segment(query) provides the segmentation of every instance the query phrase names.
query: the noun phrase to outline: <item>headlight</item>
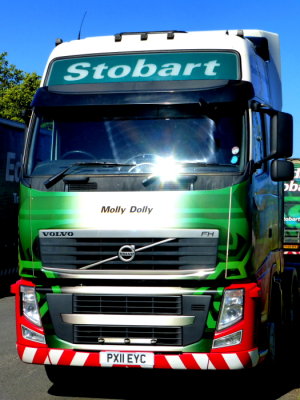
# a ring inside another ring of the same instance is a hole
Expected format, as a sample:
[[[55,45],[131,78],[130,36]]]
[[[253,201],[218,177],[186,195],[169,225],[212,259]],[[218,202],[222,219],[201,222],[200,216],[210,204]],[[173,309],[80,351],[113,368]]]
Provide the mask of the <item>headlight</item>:
[[[41,321],[37,302],[35,288],[33,287],[26,286],[22,286],[21,285],[20,290],[22,294],[22,303],[23,315],[31,322],[36,325],[40,327],[41,325]]]
[[[217,326],[217,330],[219,331],[228,327],[238,322],[243,318],[244,302],[244,289],[229,289],[224,291],[223,300],[220,313],[219,320]]]

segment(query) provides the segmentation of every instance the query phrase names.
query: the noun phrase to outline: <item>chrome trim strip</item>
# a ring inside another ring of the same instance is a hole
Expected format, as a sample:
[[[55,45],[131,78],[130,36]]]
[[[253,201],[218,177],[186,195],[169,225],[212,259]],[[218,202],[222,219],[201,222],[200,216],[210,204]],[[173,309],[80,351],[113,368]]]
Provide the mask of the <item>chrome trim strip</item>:
[[[77,286],[73,287],[61,287],[61,293],[74,294],[84,294],[107,295],[112,295],[116,296],[121,295],[181,295],[188,294],[193,295],[197,289],[184,288],[176,287],[144,287],[139,286],[135,287],[117,286]]]
[[[101,230],[79,229],[48,229],[44,230],[39,230],[39,238],[55,239],[72,238],[135,238],[133,237],[147,238],[151,237],[156,238],[167,238],[165,237],[174,238],[219,238],[219,230],[215,229],[169,229],[147,230]]]
[[[43,267],[41,272],[52,272],[56,273],[58,278],[89,279],[118,280],[128,280],[132,279],[141,280],[187,280],[194,279],[199,280],[215,272],[215,268],[209,268],[198,270],[185,270],[181,271],[175,270],[164,271],[164,270],[159,271],[145,270],[140,271],[132,270],[105,270],[107,271],[76,270],[56,268]]]
[[[163,352],[167,353],[176,352],[180,352],[185,348],[182,346],[162,346],[134,345],[129,347],[128,345],[112,345],[114,344],[106,345],[89,345],[83,344],[85,345],[74,344],[70,342],[63,342],[68,345],[74,350],[99,351],[140,351],[145,352],[149,351],[156,352]]]
[[[183,326],[192,325],[194,322],[195,316],[181,316],[153,315],[133,315],[111,314],[61,314],[63,322],[70,324],[83,325],[102,325],[125,326],[158,326],[162,327],[167,326]]]

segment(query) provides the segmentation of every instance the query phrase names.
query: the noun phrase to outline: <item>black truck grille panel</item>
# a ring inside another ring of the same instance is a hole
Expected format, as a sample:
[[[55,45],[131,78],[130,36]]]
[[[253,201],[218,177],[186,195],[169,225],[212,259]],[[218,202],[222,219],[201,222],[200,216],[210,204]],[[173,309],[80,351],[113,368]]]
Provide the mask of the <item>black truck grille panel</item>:
[[[163,315],[180,315],[182,311],[182,307],[181,298],[178,296],[160,296],[156,297],[148,296],[119,296],[75,295],[73,297],[73,313],[94,314],[126,314]]]
[[[78,293],[46,293],[49,312],[55,334],[62,340],[72,343],[83,344],[109,345],[111,343],[123,345],[135,345],[139,344],[147,346],[185,346],[199,341],[206,333],[206,324],[213,295],[160,295],[156,296],[152,294],[146,295],[113,295]],[[74,316],[74,323],[64,321],[64,315]],[[185,324],[183,316],[191,318],[189,324]],[[109,325],[106,318],[101,318],[108,315]],[[121,318],[123,322],[120,324]]]
[[[174,345],[178,346],[182,345],[182,328],[178,327],[151,328],[147,327],[106,327],[82,325],[74,325],[74,343],[79,344],[99,344],[102,338],[119,339],[121,342],[124,338],[133,339],[140,339],[153,340],[155,345]]]
[[[214,268],[217,260],[217,252],[218,238],[176,238],[172,241],[156,244],[165,238],[140,238],[136,237],[124,238],[98,238],[40,237],[39,241],[40,245],[40,254],[43,266],[50,268],[76,269],[102,261],[104,262],[91,267],[92,270],[192,270],[204,268]],[[129,262],[124,262],[119,258],[118,253],[123,245],[134,246],[136,250],[134,259]],[[140,247],[154,245],[144,250],[137,251]],[[111,258],[115,258],[112,260],[107,260]]]

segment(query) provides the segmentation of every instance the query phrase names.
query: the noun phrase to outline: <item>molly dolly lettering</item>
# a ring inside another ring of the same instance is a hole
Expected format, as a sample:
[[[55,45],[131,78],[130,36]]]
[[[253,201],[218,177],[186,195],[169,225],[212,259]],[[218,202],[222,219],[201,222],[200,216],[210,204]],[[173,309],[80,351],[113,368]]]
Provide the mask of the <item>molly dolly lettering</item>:
[[[145,214],[150,215],[152,212],[153,210],[154,209],[148,206],[139,206],[133,205],[129,207],[123,207],[119,205],[116,206],[102,206],[101,209],[101,213],[104,214],[117,214],[122,215],[126,213],[135,214]]]

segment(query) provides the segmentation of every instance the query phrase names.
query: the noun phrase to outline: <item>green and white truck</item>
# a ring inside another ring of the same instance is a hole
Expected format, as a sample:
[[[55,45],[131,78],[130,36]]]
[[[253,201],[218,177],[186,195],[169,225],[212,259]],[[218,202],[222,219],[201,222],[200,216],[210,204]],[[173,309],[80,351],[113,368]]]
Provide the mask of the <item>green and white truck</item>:
[[[17,351],[24,362],[44,365],[52,382],[62,381],[73,366],[94,367],[135,367],[173,369],[241,369],[255,366],[267,358],[278,358],[278,341],[276,335],[282,323],[282,277],[284,273],[282,234],[283,214],[283,182],[293,177],[293,165],[285,159],[292,155],[292,116],[282,111],[281,74],[279,40],[276,34],[258,30],[183,32],[179,31],[123,33],[112,36],[87,38],[59,44],[50,55],[41,84],[32,102],[33,112],[26,139],[21,175],[19,225],[19,264],[20,280],[11,288],[16,297]]]

